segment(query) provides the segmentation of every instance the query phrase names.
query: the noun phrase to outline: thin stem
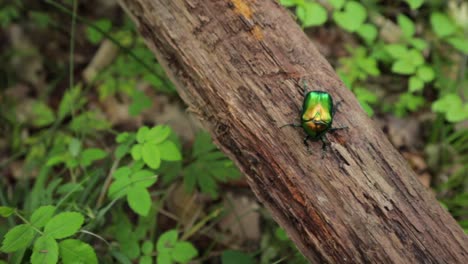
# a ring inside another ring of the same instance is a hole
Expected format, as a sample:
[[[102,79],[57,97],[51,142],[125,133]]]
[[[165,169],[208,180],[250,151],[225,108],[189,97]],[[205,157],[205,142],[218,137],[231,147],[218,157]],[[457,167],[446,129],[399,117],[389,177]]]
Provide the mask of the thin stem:
[[[96,210],[101,207],[101,206],[103,202],[107,191],[112,181],[112,176],[119,164],[120,160],[121,159],[116,159],[113,163],[111,168],[107,176],[103,186],[102,188],[96,204]]]
[[[71,89],[74,85],[74,61],[75,41],[76,20],[77,6],[78,6],[77,1],[77,0],[73,0],[73,6],[71,26],[70,44],[69,65],[69,86]]]
[[[219,209],[216,209],[211,213],[203,219],[201,220],[196,224],[187,232],[181,237],[181,240],[185,241],[186,240],[189,238],[204,226],[205,226],[206,223],[212,219],[218,217],[221,212],[222,212],[222,208],[217,208]]]
[[[44,233],[41,231],[31,224],[31,222],[30,222],[26,219],[20,214],[15,209],[15,215],[19,218],[25,223],[32,227],[35,231],[42,235]]]
[[[6,188],[3,188],[3,181],[0,180],[0,201],[3,206],[7,206],[8,204],[3,192],[3,190],[6,190]],[[15,220],[14,222],[13,218],[8,217],[8,223],[10,227],[16,226],[15,225]]]
[[[92,232],[91,232],[83,229],[79,231],[82,233],[87,234],[97,238],[102,241],[108,246],[110,247],[111,246],[109,242],[107,240],[100,236]]]
[[[124,46],[107,32],[94,25],[93,23],[84,18],[80,16],[76,15],[76,20],[92,28],[104,36],[121,49],[125,53],[135,60],[152,74],[156,76],[160,76],[154,69],[153,67],[147,64],[134,53],[133,53],[131,49]],[[49,4],[58,9],[64,13],[69,15],[73,15],[73,12],[68,9],[63,5],[52,0],[46,0],[45,2]],[[162,80],[166,86],[169,86],[169,83],[166,78],[162,78]]]

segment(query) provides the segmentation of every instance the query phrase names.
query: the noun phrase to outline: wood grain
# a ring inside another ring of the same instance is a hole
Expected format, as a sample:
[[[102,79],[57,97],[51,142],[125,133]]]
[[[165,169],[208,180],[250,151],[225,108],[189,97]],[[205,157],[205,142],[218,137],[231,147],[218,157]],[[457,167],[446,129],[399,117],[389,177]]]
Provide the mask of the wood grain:
[[[421,185],[406,162],[362,110],[353,94],[343,85],[330,65],[319,53],[288,12],[273,0],[121,0],[122,5],[133,18],[141,34],[175,83],[180,94],[191,110],[198,115],[221,149],[229,155],[248,178],[251,188],[308,259],[314,263],[468,263],[468,239],[456,222],[439,204],[430,192]],[[292,128],[279,129],[280,125],[297,121],[304,93],[303,80],[311,89],[330,92],[335,101],[343,100],[340,110],[335,116],[334,126],[347,126],[351,129],[327,136],[332,146],[323,160],[320,156],[321,142],[311,143],[311,148],[317,150],[310,156],[302,142],[305,132]]]

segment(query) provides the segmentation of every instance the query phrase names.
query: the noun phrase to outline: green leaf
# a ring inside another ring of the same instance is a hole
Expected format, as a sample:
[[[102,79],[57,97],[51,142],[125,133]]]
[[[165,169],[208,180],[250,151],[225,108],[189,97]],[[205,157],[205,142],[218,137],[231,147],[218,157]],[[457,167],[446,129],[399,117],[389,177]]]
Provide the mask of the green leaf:
[[[119,179],[126,178],[128,179],[132,171],[128,166],[124,166],[119,168],[112,174],[115,179]]]
[[[354,90],[354,92],[359,100],[359,101],[363,101],[372,103],[376,103],[378,100],[378,98],[376,94],[365,88],[360,87],[356,87]]]
[[[438,12],[435,12],[431,14],[430,21],[433,29],[437,36],[442,38],[445,37],[449,36],[455,33],[456,29],[456,28],[454,24],[446,14]]]
[[[191,260],[198,255],[198,252],[196,248],[189,242],[183,241],[184,242],[180,242],[176,243],[171,255],[174,260],[178,262],[185,263]]]
[[[81,141],[75,138],[72,138],[69,144],[69,153],[70,153],[72,157],[77,157],[81,151],[82,146]]]
[[[334,9],[338,9],[342,8],[345,3],[345,0],[328,0],[328,2],[332,5]]]
[[[89,26],[86,30],[86,35],[88,39],[91,43],[96,44],[100,42],[104,36],[97,30],[94,27],[96,27],[102,31],[105,32],[109,32],[112,27],[112,24],[110,20],[106,19],[102,19],[93,23],[93,27]]]
[[[194,190],[196,186],[197,181],[198,173],[194,165],[195,164],[191,164],[185,168],[184,173],[184,181],[185,189],[187,193],[192,193]]]
[[[139,261],[139,264],[152,264],[153,262],[153,257],[151,256],[142,256]]]
[[[59,186],[56,191],[57,194],[66,194],[74,192],[78,192],[84,190],[84,188],[81,184],[77,183],[69,182]],[[58,183],[57,184],[58,186]]]
[[[21,224],[14,227],[7,232],[2,243],[1,251],[8,253],[16,251],[22,249],[26,248],[32,241],[35,233],[33,229],[30,225],[25,224]]]
[[[171,257],[170,252],[158,252],[157,259],[157,264],[172,264],[175,262],[173,262]]]
[[[81,155],[81,159],[80,164],[84,167],[86,167],[92,164],[94,161],[102,159],[107,156],[107,152],[104,151],[104,150],[97,148],[90,148],[85,150],[84,150]]]
[[[204,155],[198,157],[198,160],[201,161],[213,161],[225,159],[226,157],[222,152],[216,151],[212,151],[214,152],[209,152],[204,154]]]
[[[20,16],[19,13],[19,7],[21,6],[17,6],[17,3],[10,1],[11,4],[2,5],[2,7],[0,10],[0,25],[4,28],[6,28],[12,21]]]
[[[425,82],[429,82],[433,80],[435,78],[435,74],[433,70],[430,66],[425,65],[417,68],[417,75],[421,80]]]
[[[203,154],[213,150],[217,148],[216,147],[212,142],[211,138],[209,134],[205,132],[201,132],[196,135],[196,136],[192,152],[192,156],[197,157]]]
[[[446,112],[452,108],[450,107],[454,105],[459,107],[462,103],[461,99],[458,95],[454,94],[448,94],[440,98],[432,104],[432,110],[435,112],[439,112],[443,113]]]
[[[57,215],[52,218],[46,225],[44,230],[44,234],[52,237],[56,239],[60,239],[68,237],[78,232],[84,222],[84,217],[80,213],[74,212],[65,212]]]
[[[2,206],[0,206],[0,216],[4,217],[8,217],[15,212],[15,209],[10,207]]]
[[[160,125],[155,127],[154,127],[147,133],[146,138],[145,137],[146,142],[150,142],[153,143],[158,144],[162,142],[168,138],[171,132],[171,128],[168,126],[164,125]]]
[[[70,130],[71,130],[77,134],[82,134],[87,135],[96,133],[98,131],[102,131],[110,129],[111,125],[109,121],[105,119],[102,113],[98,110],[91,111],[86,111],[74,116],[69,125]]]
[[[138,143],[144,143],[146,140],[147,135],[150,130],[147,126],[142,126],[144,127],[140,127],[137,133],[137,134],[136,138]]]
[[[358,2],[354,1],[348,1],[345,6],[344,11],[336,11],[332,14],[335,21],[339,26],[347,31],[354,32],[359,29],[366,19],[367,17],[367,12],[364,6]]]
[[[409,80],[409,91],[412,92],[416,92],[422,90],[424,86],[424,82],[419,78],[416,76],[411,76]]]
[[[424,0],[406,0],[406,1],[410,6],[411,9],[414,10],[419,8],[424,2]]]
[[[139,244],[135,237],[136,236],[132,234],[128,234],[129,238],[120,241],[120,251],[129,258],[132,259],[134,259],[140,256],[140,249]]]
[[[52,18],[47,13],[38,11],[31,11],[30,10],[29,15],[35,26],[39,27],[43,29],[47,28],[48,26],[52,24]]]
[[[425,61],[423,56],[421,52],[415,49],[410,49],[408,53],[407,54],[408,57],[406,59],[410,61],[414,66],[418,66],[423,65]]]
[[[245,264],[254,264],[256,263],[255,259],[248,255],[240,251],[234,250],[225,250],[222,255],[221,258],[221,263],[224,264],[236,264],[240,263]]]
[[[127,176],[126,178],[122,178],[115,181],[110,185],[108,192],[108,196],[112,199],[117,199],[126,195],[127,194],[127,190],[129,187],[131,183],[131,181]]]
[[[60,255],[64,264],[73,263],[98,264],[98,260],[96,254],[94,250],[90,245],[79,240],[72,239],[68,239],[60,242],[59,245],[60,251]]]
[[[138,90],[134,90],[132,100],[132,102],[129,107],[129,112],[131,116],[136,116],[146,109],[150,108],[152,106],[152,102],[150,98],[143,92]]]
[[[51,205],[46,205],[48,206],[43,206],[35,210],[32,215],[30,220],[31,224],[37,228],[41,228],[46,225],[46,223],[50,221],[50,220],[54,214],[56,209],[56,207]]]
[[[397,21],[399,25],[402,30],[404,36],[408,38],[411,38],[415,33],[415,26],[412,20],[410,19],[406,16],[402,14],[399,14],[397,18]]]
[[[55,115],[53,111],[51,110],[49,106],[44,103],[40,101],[35,101],[32,105],[32,112],[34,116],[33,120],[32,121],[35,126],[40,127],[46,126],[52,124],[55,120]]]
[[[81,89],[78,85],[66,91],[60,103],[58,113],[58,117],[61,119],[68,115],[73,111],[78,109],[85,104],[86,100],[85,99],[81,97]]]
[[[363,102],[359,101],[359,102],[361,106],[368,115],[370,117],[372,117],[374,113],[374,111],[372,107],[368,104],[365,102]]]
[[[280,0],[280,2],[283,6],[287,7],[291,7],[296,5],[296,1],[294,0]]]
[[[418,38],[413,38],[409,40],[409,42],[412,46],[418,50],[422,51],[427,48],[428,45],[426,41],[422,39]]]
[[[161,155],[158,147],[154,144],[148,143],[144,143],[142,147],[142,156],[143,160],[149,167],[153,169],[157,169],[160,167],[161,159]]]
[[[376,38],[378,34],[377,28],[374,25],[366,23],[367,24],[364,24],[360,27],[359,28],[357,32],[367,43],[373,43]]]
[[[140,160],[142,157],[142,144],[136,144],[132,147],[131,152],[131,154],[132,158],[136,161]]]
[[[409,75],[414,73],[416,68],[415,67],[410,61],[406,60],[397,60],[392,66],[392,72]]]
[[[130,133],[126,132],[121,132],[123,133],[119,133],[116,138],[116,142],[119,143],[123,143],[129,139],[130,137]]]
[[[177,161],[182,159],[182,157],[180,151],[177,147],[174,142],[170,141],[166,141],[158,145],[159,151],[160,149],[161,158],[162,160],[171,161]]]
[[[177,230],[174,229],[172,230],[167,231],[161,235],[158,239],[156,246],[158,253],[169,252],[171,252],[177,242],[178,238],[178,234]]]
[[[213,199],[218,197],[218,195],[216,182],[211,175],[210,175],[205,172],[200,172],[202,173],[198,175],[197,181],[198,185],[203,193],[209,194]]]
[[[282,241],[286,241],[289,240],[289,239],[285,230],[279,227],[275,229],[275,237],[279,238],[278,239]]]
[[[145,255],[149,255],[153,252],[154,246],[154,245],[151,240],[148,240],[144,241],[142,245],[141,250]]]
[[[127,201],[131,209],[136,213],[143,216],[147,216],[151,208],[151,198],[149,193],[147,189],[137,186],[132,186],[128,188],[127,193]]]
[[[46,166],[54,166],[58,164],[63,163],[68,159],[71,158],[69,154],[59,154],[54,156],[53,156],[48,159],[46,163]]]
[[[447,39],[447,42],[455,48],[466,55],[468,55],[468,41],[466,38],[456,37],[451,37]]]
[[[459,95],[453,93],[449,93],[440,98],[432,104],[432,110],[435,112],[444,113],[446,119],[450,122],[459,122],[468,119],[468,104],[463,105],[463,102]]]
[[[132,183],[134,183],[134,185],[143,188],[147,188],[154,184],[157,180],[157,176],[152,172],[147,170],[140,170],[132,175],[131,178]]]
[[[116,159],[120,159],[124,157],[129,151],[129,146],[127,145],[119,145],[116,149],[114,155]]]
[[[414,111],[421,107],[425,103],[425,99],[421,96],[419,95],[415,95],[411,93],[404,93],[399,96],[399,99],[395,105],[395,114],[400,117],[404,116],[406,114],[407,110],[412,111]]]
[[[399,44],[392,44],[388,45],[385,45],[385,49],[393,58],[397,59],[404,58],[407,56],[408,50],[405,45]]]
[[[325,23],[327,19],[327,12],[325,8],[319,4],[314,2],[306,2],[302,5],[298,6],[296,10],[296,14],[299,19],[304,27],[316,26],[321,25]]]
[[[59,254],[58,245],[56,240],[49,236],[41,236],[35,241],[32,255],[31,256],[31,264],[54,264],[58,262],[58,252]]]

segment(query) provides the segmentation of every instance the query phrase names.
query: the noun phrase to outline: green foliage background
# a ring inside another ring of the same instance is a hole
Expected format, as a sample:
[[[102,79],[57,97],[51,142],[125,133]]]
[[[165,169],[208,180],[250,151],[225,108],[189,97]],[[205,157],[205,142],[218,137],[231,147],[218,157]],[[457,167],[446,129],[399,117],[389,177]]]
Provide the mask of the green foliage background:
[[[12,96],[9,88],[19,84],[34,86],[37,80],[24,78],[21,71],[13,71],[15,61],[27,61],[41,53],[40,46],[23,49],[5,44],[0,45],[2,64],[0,68],[0,129],[3,139],[0,143],[0,170],[4,174],[0,179],[0,263],[77,263],[173,263],[201,262],[216,259],[222,263],[306,263],[282,230],[277,226],[263,209],[258,210],[262,217],[262,235],[256,246],[231,247],[206,234],[213,231],[218,237],[227,235],[214,227],[231,210],[223,204],[230,181],[242,179],[241,174],[230,160],[218,150],[207,133],[200,131],[192,141],[184,143],[177,131],[163,123],[145,124],[130,130],[115,126],[97,106],[111,100],[128,100],[128,116],[138,118],[153,106],[153,100],[139,86],[146,85],[156,94],[163,94],[175,101],[180,102],[173,86],[126,16],[90,17],[81,12],[78,0],[46,1],[32,5],[25,1],[0,2],[0,34],[6,35],[6,31],[17,25],[48,33],[67,32],[67,47],[60,60],[45,62],[48,73],[46,89],[34,92],[33,98],[26,103],[19,97]],[[468,231],[468,81],[466,68],[468,59],[468,3],[462,1],[412,0],[391,2],[372,0],[359,1],[339,0],[280,0],[281,4],[293,12],[305,31],[315,40],[320,30],[336,32],[346,40],[340,47],[345,55],[329,58],[347,87],[352,90],[367,113],[377,119],[387,116],[403,120],[424,116],[418,120],[425,129],[422,136],[424,145],[416,148],[424,156],[434,189],[442,205],[446,207],[464,229]],[[201,194],[209,203],[189,227],[180,219],[165,211],[169,190],[180,183],[186,195]],[[90,83],[76,73],[84,67],[75,53],[83,46],[96,50],[107,41],[115,46],[118,53],[112,63],[95,74]],[[20,164],[19,177],[10,176],[14,164]],[[170,223],[162,223],[165,217]]]

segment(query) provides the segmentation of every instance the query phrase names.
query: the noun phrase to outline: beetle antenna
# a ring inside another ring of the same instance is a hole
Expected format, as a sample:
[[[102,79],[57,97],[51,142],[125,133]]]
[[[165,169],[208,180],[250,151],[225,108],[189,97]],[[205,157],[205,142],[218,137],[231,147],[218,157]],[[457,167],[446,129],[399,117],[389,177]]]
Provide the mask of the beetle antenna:
[[[308,92],[309,91],[308,86],[305,79],[302,79],[303,83],[304,90],[304,94],[305,96]]]
[[[279,127],[280,129],[287,126],[296,127],[301,127],[301,124],[296,124],[292,123],[290,124],[286,124]]]

